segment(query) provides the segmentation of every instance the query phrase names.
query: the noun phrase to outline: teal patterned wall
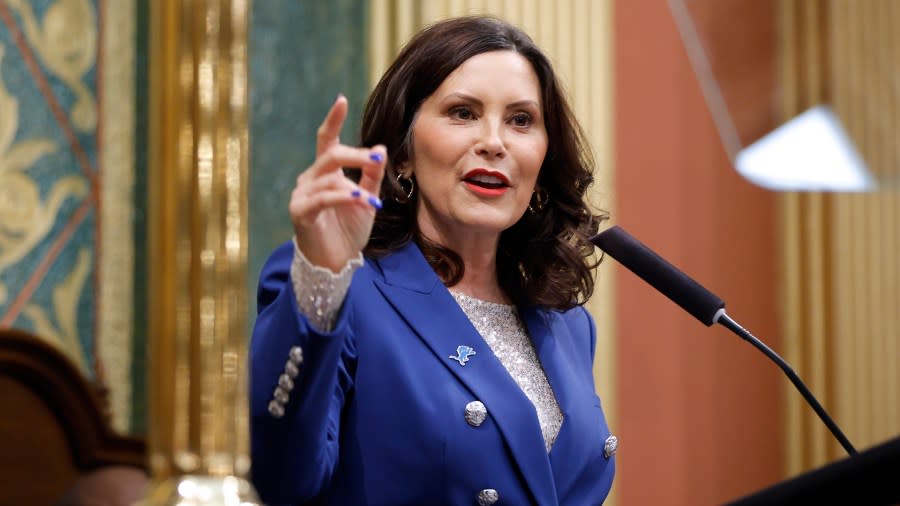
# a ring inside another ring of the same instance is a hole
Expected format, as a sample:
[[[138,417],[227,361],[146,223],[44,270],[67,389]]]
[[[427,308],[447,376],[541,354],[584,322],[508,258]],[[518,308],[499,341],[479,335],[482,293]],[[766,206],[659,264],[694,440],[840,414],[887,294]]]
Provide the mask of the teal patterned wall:
[[[26,329],[53,340],[90,376],[95,370],[93,361],[95,256],[97,228],[98,177],[96,73],[97,23],[93,4],[67,6],[51,1],[0,1],[0,179],[0,325]],[[81,23],[77,34],[67,33],[58,23],[70,16]]]
[[[114,427],[127,432],[143,434],[146,423],[146,278],[153,265],[146,255],[146,175],[149,0],[0,0],[0,327],[23,328],[59,347],[97,386],[107,389]],[[249,326],[255,315],[255,288],[260,267],[271,250],[292,235],[286,208],[294,179],[313,160],[316,128],[339,91],[349,97],[352,111],[343,135],[346,142],[356,143],[361,110],[368,91],[366,45],[367,0],[258,0],[252,4],[250,40],[250,241],[247,285]]]
[[[350,102],[350,114],[341,140],[357,144],[360,115],[368,92],[366,42],[367,0],[265,0],[253,3],[250,42],[250,91],[251,97],[250,138],[250,244],[249,251],[250,323],[255,316],[255,288],[260,269],[269,253],[278,245],[292,237],[292,231],[287,212],[288,203],[297,175],[313,161],[315,152],[315,132],[339,92],[345,94]]]
[[[132,198],[135,180],[135,101],[134,96],[135,0],[0,0],[0,327],[22,328],[60,349],[105,394],[114,428],[125,431],[130,429],[132,397],[131,351],[134,340],[134,300],[135,202]]]

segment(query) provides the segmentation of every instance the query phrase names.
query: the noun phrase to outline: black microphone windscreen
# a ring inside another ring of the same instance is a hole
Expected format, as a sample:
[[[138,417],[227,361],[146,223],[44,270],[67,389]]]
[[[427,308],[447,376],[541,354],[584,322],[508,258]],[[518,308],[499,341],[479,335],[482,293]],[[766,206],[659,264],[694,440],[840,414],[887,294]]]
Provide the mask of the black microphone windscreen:
[[[617,225],[589,239],[597,246],[695,317],[709,327],[716,322],[717,314],[726,305],[722,300],[651,250]]]

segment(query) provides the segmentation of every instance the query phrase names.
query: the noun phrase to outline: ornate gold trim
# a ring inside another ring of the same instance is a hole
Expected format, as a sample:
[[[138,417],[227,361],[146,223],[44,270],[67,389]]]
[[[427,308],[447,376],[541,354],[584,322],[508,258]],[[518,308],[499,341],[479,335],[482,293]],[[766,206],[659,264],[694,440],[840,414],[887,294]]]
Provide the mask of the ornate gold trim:
[[[135,25],[136,11],[135,0],[102,1],[102,76],[100,159],[101,196],[100,215],[101,230],[99,247],[100,259],[97,268],[99,273],[96,353],[104,368],[104,382],[109,391],[108,401],[113,429],[126,433],[130,428],[132,393],[131,361],[133,342],[132,322],[134,318],[133,309],[134,228],[135,140]]]
[[[240,484],[249,469],[245,322],[247,227],[247,31],[249,8],[247,0],[162,0],[151,3],[151,64],[150,255],[154,268],[150,276],[150,425],[149,442],[150,464],[155,484],[147,501],[168,504],[178,503],[179,483],[202,481],[211,491],[230,480]],[[244,505],[256,500],[252,488],[240,494]]]

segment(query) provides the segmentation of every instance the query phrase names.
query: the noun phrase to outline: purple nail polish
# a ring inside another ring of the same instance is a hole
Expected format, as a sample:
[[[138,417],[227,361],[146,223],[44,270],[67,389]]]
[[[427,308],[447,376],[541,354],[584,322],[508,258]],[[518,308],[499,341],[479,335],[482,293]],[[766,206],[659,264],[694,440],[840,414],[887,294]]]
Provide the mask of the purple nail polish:
[[[361,191],[357,189],[353,190],[352,189],[351,195],[352,197],[357,198],[361,195]]]
[[[380,153],[376,152],[372,152],[369,157],[372,161],[380,163],[384,160],[384,156]]]
[[[368,203],[373,207],[378,210],[382,209],[383,205],[381,200],[378,198],[374,196],[370,196],[368,199]]]

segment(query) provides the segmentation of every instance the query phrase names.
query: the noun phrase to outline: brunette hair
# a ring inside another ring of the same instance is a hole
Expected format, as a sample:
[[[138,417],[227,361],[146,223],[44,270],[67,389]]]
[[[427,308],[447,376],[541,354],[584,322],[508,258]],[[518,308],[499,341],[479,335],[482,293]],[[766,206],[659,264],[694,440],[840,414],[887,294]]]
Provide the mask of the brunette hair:
[[[412,157],[412,123],[421,103],[436,90],[450,73],[471,57],[486,52],[502,50],[515,51],[530,62],[540,82],[548,146],[536,185],[546,196],[542,206],[532,198],[534,212],[528,211],[511,227],[501,233],[497,254],[498,277],[502,290],[519,306],[539,306],[565,310],[587,301],[593,290],[592,270],[599,262],[588,238],[596,233],[598,224],[606,214],[593,215],[585,200],[585,192],[592,181],[593,162],[581,129],[573,115],[549,61],[526,33],[507,23],[491,17],[462,17],[440,22],[425,29],[410,40],[376,86],[367,103],[363,118],[361,141],[366,146],[385,144],[390,158],[380,192],[385,206],[376,215],[373,231],[365,250],[366,255],[380,257],[414,240],[445,284],[451,287],[462,278],[464,267],[461,257],[446,245],[437,244],[423,236],[416,225],[416,195],[407,200],[408,189],[399,183],[399,169]]]

